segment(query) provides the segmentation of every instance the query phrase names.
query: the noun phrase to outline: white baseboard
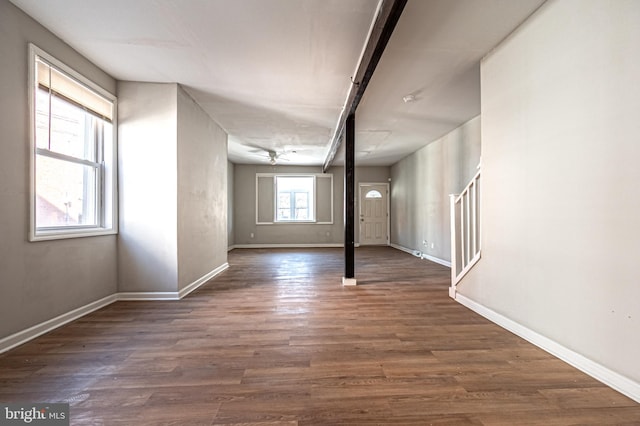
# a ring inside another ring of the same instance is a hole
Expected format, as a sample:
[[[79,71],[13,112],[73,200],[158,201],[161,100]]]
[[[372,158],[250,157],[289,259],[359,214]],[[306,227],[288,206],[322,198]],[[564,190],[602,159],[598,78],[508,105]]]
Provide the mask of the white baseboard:
[[[116,294],[117,296],[117,301],[149,301],[172,300],[179,300],[180,298],[178,292],[121,292]]]
[[[449,292],[449,296],[454,299],[456,299],[457,291],[455,286],[451,286],[448,288]]]
[[[451,268],[451,262],[432,256],[422,253],[421,257],[424,259],[434,262],[446,267]]]
[[[0,340],[0,353],[5,352],[35,338],[51,331],[59,327],[97,310],[110,304],[117,300],[117,294],[113,294],[63,314],[21,331],[8,336]]]
[[[601,365],[522,325],[474,301],[458,293],[454,296],[456,301],[498,325],[517,335],[587,374],[619,392],[640,403],[640,384]]]
[[[413,255],[415,255],[415,251],[411,249],[407,248],[403,246],[392,243],[390,245],[391,247],[407,253]]]
[[[187,286],[178,292],[119,292],[98,300],[49,320],[8,336],[0,340],[0,353],[5,352],[57,328],[117,301],[140,301],[163,300],[180,300],[217,275],[229,268],[229,264],[225,263]]]
[[[178,298],[181,299],[189,294],[198,288],[211,279],[223,272],[229,268],[229,265],[226,261],[225,263],[216,268],[198,279],[182,289],[178,293]]]
[[[322,244],[237,244],[232,247],[235,249],[248,249],[271,248],[341,248],[345,246],[341,243],[324,243]]]
[[[393,243],[389,245],[394,248],[423,259],[425,259],[444,266],[451,268],[451,262],[432,256],[426,254],[417,250],[410,249]]]

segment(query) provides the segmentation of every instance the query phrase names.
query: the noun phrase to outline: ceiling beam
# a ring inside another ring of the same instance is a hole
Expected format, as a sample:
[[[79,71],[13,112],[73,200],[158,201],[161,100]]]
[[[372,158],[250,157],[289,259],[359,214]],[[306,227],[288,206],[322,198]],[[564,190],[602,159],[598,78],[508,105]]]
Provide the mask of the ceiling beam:
[[[341,144],[346,122],[348,116],[354,114],[377,65],[392,34],[395,27],[408,0],[381,0],[381,2],[368,39],[355,75],[352,79],[352,84],[337,124],[327,155],[323,164],[323,173],[330,167]]]

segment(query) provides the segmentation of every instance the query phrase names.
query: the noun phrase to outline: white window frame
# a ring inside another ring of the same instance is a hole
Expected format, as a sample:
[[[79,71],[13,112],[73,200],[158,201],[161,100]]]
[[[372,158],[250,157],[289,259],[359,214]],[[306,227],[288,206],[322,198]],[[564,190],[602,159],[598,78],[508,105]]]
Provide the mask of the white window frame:
[[[255,225],[334,225],[334,197],[333,174],[315,173],[255,173]],[[314,221],[276,221],[277,213],[277,201],[276,176],[315,176],[314,187]],[[270,215],[269,220],[263,216],[261,221],[260,210],[260,200],[259,181],[264,178],[269,178],[273,179],[271,201],[273,203]],[[329,220],[320,220],[318,217],[318,179],[327,179],[329,182],[329,206],[330,216]]]
[[[285,224],[303,224],[316,223],[316,197],[316,174],[275,174],[273,182],[274,186],[274,223]],[[278,217],[278,178],[312,178],[312,192],[308,201],[313,203],[312,209],[309,209],[312,219],[299,220],[293,219],[279,220]]]
[[[28,45],[29,70],[28,75],[30,127],[29,132],[30,154],[30,214],[29,241],[36,241],[73,238],[116,234],[118,230],[117,203],[117,97],[33,44]],[[99,164],[84,160],[80,161],[62,154],[37,148],[36,133],[36,67],[37,57],[82,85],[109,101],[113,104],[112,119],[112,140],[104,143],[111,148],[104,152],[104,157]],[[38,228],[36,222],[36,163],[37,155],[43,155],[60,160],[68,161],[73,164],[83,164],[98,169],[97,200],[97,225],[60,226]]]

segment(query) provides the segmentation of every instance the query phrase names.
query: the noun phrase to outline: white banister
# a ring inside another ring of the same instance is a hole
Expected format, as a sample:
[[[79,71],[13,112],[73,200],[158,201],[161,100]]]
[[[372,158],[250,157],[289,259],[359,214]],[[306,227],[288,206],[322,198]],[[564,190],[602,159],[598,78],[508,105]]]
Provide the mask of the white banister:
[[[481,253],[480,200],[481,202],[480,185],[481,172],[479,171],[460,194],[450,194],[451,231],[451,259],[452,271],[450,296],[455,298],[457,284],[462,278],[475,264],[480,259]]]

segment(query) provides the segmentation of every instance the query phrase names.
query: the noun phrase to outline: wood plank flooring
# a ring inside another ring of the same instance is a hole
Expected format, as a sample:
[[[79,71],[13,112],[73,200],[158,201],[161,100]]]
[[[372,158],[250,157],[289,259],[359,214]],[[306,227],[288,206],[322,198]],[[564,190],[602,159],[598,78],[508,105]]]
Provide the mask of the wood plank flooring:
[[[640,405],[461,306],[448,297],[449,269],[387,247],[369,247],[356,249],[358,287],[342,287],[343,263],[342,249],[236,250],[229,253],[230,269],[181,301],[117,302],[0,356],[0,402],[70,402],[72,424],[81,425],[534,425],[640,425]]]

